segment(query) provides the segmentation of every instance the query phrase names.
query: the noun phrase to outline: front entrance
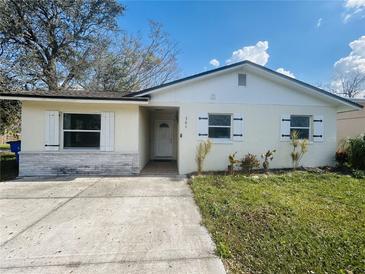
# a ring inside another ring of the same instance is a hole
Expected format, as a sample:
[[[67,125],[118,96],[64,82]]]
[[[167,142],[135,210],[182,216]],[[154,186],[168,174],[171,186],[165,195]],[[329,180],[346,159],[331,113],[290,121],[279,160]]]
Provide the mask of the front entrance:
[[[155,157],[158,158],[169,158],[173,157],[173,120],[155,120],[154,131],[154,147]]]

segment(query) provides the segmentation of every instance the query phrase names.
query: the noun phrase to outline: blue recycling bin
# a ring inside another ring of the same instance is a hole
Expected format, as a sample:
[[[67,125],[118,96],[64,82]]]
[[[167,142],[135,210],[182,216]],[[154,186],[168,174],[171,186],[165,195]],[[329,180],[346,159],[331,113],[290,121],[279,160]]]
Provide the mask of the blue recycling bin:
[[[19,151],[21,151],[21,141],[19,140],[15,141],[11,141],[7,142],[10,146],[10,148],[11,152],[15,153],[16,157],[16,161],[18,165],[19,163]]]

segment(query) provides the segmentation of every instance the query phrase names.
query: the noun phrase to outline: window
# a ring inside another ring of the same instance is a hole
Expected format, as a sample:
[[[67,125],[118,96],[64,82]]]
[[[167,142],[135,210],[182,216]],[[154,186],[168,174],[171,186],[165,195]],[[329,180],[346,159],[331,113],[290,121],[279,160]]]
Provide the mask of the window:
[[[209,114],[208,119],[208,134],[209,138],[226,139],[230,139],[231,137],[231,115],[213,114]]]
[[[101,120],[101,114],[79,114],[63,113],[63,138],[64,148],[100,148],[100,142]]]
[[[291,135],[293,131],[297,131],[300,139],[309,139],[310,133],[310,117],[308,116],[296,116],[292,115],[290,119],[290,135]]]
[[[246,86],[247,78],[246,74],[238,74],[238,86]]]

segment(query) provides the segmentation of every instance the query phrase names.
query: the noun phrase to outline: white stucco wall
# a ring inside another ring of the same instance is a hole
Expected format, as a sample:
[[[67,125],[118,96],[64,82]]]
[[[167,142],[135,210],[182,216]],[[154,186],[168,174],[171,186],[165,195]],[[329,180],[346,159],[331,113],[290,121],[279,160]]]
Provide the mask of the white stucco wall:
[[[99,113],[103,111],[111,111],[115,113],[115,152],[130,153],[137,153],[139,148],[139,129],[138,131],[139,116],[138,105],[101,104],[74,103],[70,102],[65,103],[59,102],[40,102],[24,101],[22,105],[22,152],[35,152],[44,151],[45,137],[45,111],[52,111],[86,113]]]
[[[187,104],[180,107],[180,132],[182,136],[179,141],[179,171],[182,173],[188,173],[196,170],[196,165],[194,160],[196,147],[200,141],[197,138],[197,118],[202,109],[211,113],[243,113],[244,121],[244,142],[213,143],[212,150],[206,159],[205,170],[224,170],[228,164],[228,154],[238,151],[237,156],[241,158],[248,153],[256,154],[259,158],[262,153],[269,149],[276,149],[277,151],[270,167],[276,168],[291,167],[290,152],[291,147],[289,142],[280,141],[280,129],[281,115],[286,114],[309,115],[324,115],[324,135],[325,141],[320,143],[310,143],[308,152],[304,157],[302,163],[305,166],[321,166],[333,164],[336,145],[336,113],[332,108],[320,107],[278,106],[260,106],[232,104],[227,105],[199,104]],[[187,119],[187,126],[183,125]]]
[[[311,142],[308,153],[304,156],[302,163],[305,166],[317,166],[332,165],[334,161],[334,155],[336,147],[336,108],[316,95],[311,95],[297,90],[293,90],[286,86],[268,79],[263,78],[247,72],[247,87],[237,86],[237,72],[224,74],[216,77],[175,87],[169,88],[164,91],[152,94],[150,105],[180,106],[179,121],[179,132],[182,136],[179,140],[179,155],[178,159],[179,171],[182,174],[196,171],[195,156],[196,147],[200,141],[197,137],[197,119],[200,112],[216,113],[244,113],[244,142],[231,142],[222,144],[214,143],[211,152],[206,159],[205,170],[223,170],[227,168],[229,154],[237,151],[240,159],[247,153],[255,153],[258,157],[268,149],[278,150],[271,164],[273,168],[291,167],[289,142],[280,142],[280,127],[281,115],[287,114],[294,115],[324,115],[324,142],[318,143]]]
[[[150,115],[148,109],[141,107],[139,109],[139,155],[140,169],[142,169],[146,165],[150,158]]]

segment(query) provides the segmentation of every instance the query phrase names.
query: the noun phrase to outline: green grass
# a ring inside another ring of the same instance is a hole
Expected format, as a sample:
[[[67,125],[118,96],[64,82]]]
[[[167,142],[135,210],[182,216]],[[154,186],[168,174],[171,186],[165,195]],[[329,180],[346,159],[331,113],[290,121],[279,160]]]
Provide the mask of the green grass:
[[[242,175],[232,176],[215,176],[195,177],[191,183],[195,198],[202,212],[204,225],[208,228],[217,245],[217,253],[222,257],[226,267],[230,272],[237,273],[346,273],[350,270],[354,273],[365,273],[365,179],[356,179],[349,176],[330,173],[322,174],[317,174],[305,172],[296,172],[278,175],[247,177]]]

